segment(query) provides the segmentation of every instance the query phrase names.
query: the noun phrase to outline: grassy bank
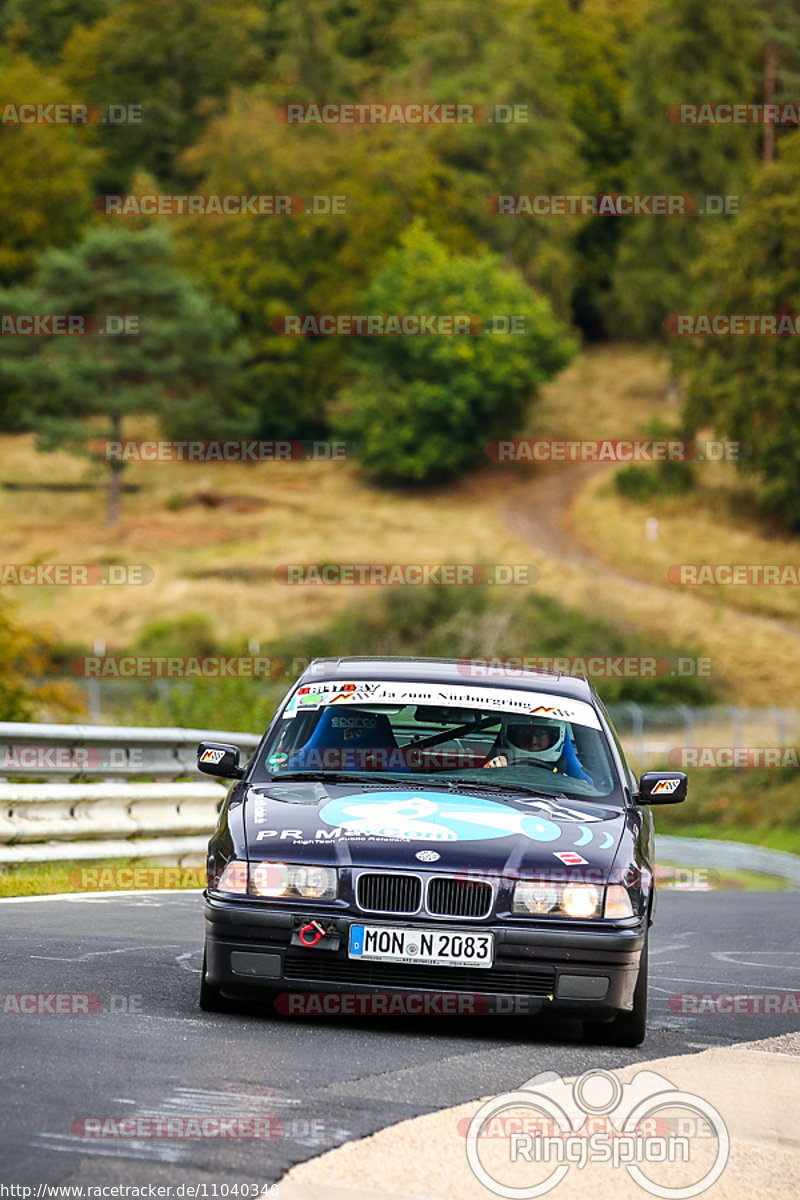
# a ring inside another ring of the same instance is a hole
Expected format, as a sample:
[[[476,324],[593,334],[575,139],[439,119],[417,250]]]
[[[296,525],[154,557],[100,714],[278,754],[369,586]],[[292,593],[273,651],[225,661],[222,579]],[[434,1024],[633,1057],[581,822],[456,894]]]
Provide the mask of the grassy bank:
[[[16,864],[0,868],[0,897],[28,896],[52,894],[95,893],[123,890],[141,890],[160,889],[201,891],[205,884],[205,866],[178,865],[175,860],[133,859],[128,858],[84,861],[67,860],[55,862]]]
[[[658,832],[668,834],[744,842],[800,855],[800,789],[797,770],[762,770],[709,769],[688,771],[689,789],[687,800],[681,804],[654,809]]]

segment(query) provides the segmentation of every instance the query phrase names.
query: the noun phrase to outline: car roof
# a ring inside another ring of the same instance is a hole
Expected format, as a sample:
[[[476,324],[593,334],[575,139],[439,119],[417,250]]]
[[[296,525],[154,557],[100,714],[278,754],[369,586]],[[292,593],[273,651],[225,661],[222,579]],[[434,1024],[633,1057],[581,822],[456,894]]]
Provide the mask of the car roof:
[[[545,670],[535,671],[505,667],[500,659],[460,659],[364,656],[316,659],[306,669],[298,682],[357,679],[440,683],[444,684],[518,689],[544,692],[594,703],[594,690],[585,678]]]

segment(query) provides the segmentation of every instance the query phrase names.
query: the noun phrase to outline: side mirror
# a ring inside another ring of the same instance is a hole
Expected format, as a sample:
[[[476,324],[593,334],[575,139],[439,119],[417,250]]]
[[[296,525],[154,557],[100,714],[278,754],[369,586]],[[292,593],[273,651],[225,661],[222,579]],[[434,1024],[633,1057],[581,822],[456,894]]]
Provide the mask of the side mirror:
[[[201,772],[218,777],[239,779],[244,776],[246,770],[239,764],[240,754],[239,748],[233,745],[210,742],[201,742],[198,747],[197,754],[197,767]]]
[[[634,802],[640,804],[660,804],[677,803],[686,799],[688,786],[688,780],[685,773],[666,771],[650,771],[642,774],[639,781],[639,793]]]

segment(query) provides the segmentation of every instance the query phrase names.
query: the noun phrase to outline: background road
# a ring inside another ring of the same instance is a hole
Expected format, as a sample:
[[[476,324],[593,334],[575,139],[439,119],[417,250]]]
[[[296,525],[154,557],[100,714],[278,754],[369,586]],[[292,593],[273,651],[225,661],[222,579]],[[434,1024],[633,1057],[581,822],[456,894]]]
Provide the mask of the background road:
[[[578,1023],[491,1017],[466,1019],[288,1018],[257,1012],[208,1016],[197,1009],[203,931],[202,900],[195,893],[79,896],[66,899],[0,902],[0,993],[13,993],[89,993],[99,996],[104,1010],[90,1015],[0,1015],[0,1182],[23,1184],[195,1184],[270,1183],[296,1162],[409,1117],[508,1089],[547,1069],[566,1075],[774,1035],[800,1027],[798,1016],[684,1014],[669,1009],[669,997],[676,993],[800,993],[800,893],[661,892],[651,945],[650,1033],[637,1051],[583,1046]],[[188,1117],[279,1117],[285,1134],[266,1140],[88,1140],[72,1131],[73,1122],[86,1117],[125,1117],[157,1114]]]

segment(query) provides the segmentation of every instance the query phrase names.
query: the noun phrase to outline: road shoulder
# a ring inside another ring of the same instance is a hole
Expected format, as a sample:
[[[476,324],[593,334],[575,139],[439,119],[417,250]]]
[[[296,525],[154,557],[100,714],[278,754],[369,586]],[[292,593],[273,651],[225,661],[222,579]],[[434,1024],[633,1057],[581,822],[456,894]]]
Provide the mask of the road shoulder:
[[[765,1040],[706,1050],[700,1053],[636,1063],[610,1072],[624,1085],[643,1070],[659,1073],[682,1092],[694,1094],[715,1107],[723,1118],[730,1137],[730,1158],[721,1176],[703,1195],[712,1200],[756,1200],[797,1196],[797,1180],[800,1175],[800,1134],[796,1123],[800,1107],[800,1032]],[[278,1200],[309,1200],[322,1196],[329,1200],[443,1200],[457,1195],[461,1200],[485,1200],[497,1194],[486,1189],[473,1175],[467,1162],[465,1130],[486,1098],[402,1122],[366,1138],[346,1144],[292,1169],[279,1184]],[[648,1194],[629,1175],[624,1166],[590,1164],[584,1169],[574,1168],[552,1193],[562,1200],[642,1198]]]

